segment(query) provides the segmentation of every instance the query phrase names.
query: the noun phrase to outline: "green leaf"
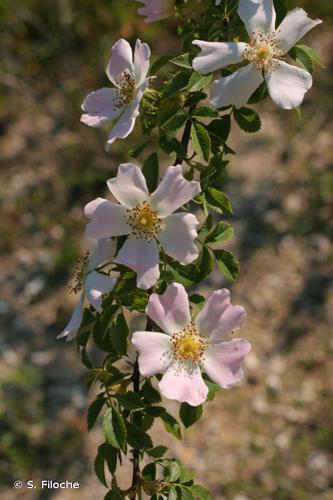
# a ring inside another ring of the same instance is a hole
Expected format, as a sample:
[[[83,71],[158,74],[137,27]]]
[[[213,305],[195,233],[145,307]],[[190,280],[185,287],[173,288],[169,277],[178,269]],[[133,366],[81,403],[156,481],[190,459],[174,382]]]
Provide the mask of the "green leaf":
[[[219,268],[220,272],[224,274],[229,280],[234,281],[237,277],[239,273],[239,263],[236,259],[233,254],[227,251],[223,250],[214,250],[214,253],[218,268]]]
[[[149,70],[150,75],[154,75],[163,67],[167,64],[168,64],[170,60],[169,56],[163,55],[155,61],[153,63],[150,68],[150,72]]]
[[[235,120],[241,129],[248,133],[254,133],[260,130],[261,126],[261,121],[259,115],[255,111],[247,107],[243,107],[239,109],[233,107],[233,113]]]
[[[184,107],[188,107],[196,105],[196,104],[202,100],[206,99],[207,95],[203,92],[202,91],[198,91],[198,92],[191,93],[186,99],[184,105]]]
[[[88,355],[85,347],[80,346],[81,361],[83,365],[90,369],[94,368],[94,366],[91,361]]]
[[[193,294],[189,296],[189,301],[194,304],[198,306],[200,310],[202,308],[205,302],[205,297],[199,294]]]
[[[126,321],[122,313],[120,313],[117,317],[112,323],[110,329],[110,336],[112,345],[116,352],[120,355],[125,355],[127,352],[127,346],[129,331]]]
[[[199,91],[208,86],[210,83],[212,79],[212,75],[211,74],[207,75],[203,75],[200,73],[194,71],[191,75],[187,86],[187,90],[191,92],[195,91]]]
[[[151,384],[148,380],[147,380],[142,387],[142,392],[144,399],[145,403],[149,405],[152,404],[160,403],[161,401],[161,397],[159,391],[156,390]]]
[[[224,144],[227,140],[230,133],[231,126],[231,122],[230,113],[212,121],[208,124],[207,129],[211,138],[212,142],[214,146],[218,147]]]
[[[195,500],[195,498],[192,493],[190,488],[186,486],[182,485],[180,485],[179,488],[181,492],[181,500]]]
[[[182,71],[175,74],[165,85],[163,92],[163,98],[166,98],[174,95],[185,88],[188,84],[190,78],[190,74],[187,72]]]
[[[180,426],[176,419],[170,414],[166,412],[161,416],[166,431],[170,433],[179,440],[181,440],[182,439]]]
[[[147,186],[150,193],[152,193],[157,188],[159,176],[159,167],[158,156],[156,152],[149,155],[143,164],[142,172],[146,180]]]
[[[193,480],[195,473],[186,468],[185,465],[178,461],[180,472],[180,482],[185,484]]]
[[[105,414],[103,420],[103,428],[104,434],[108,443],[115,448],[118,449],[124,450],[126,439],[127,433],[125,424],[123,419],[121,415],[114,407],[110,407]]]
[[[261,101],[268,96],[268,91],[267,86],[265,80],[254,92],[250,97],[248,101],[248,104],[255,104]]]
[[[166,460],[164,463],[168,464],[163,468],[163,475],[165,480],[169,482],[174,482],[178,480],[180,476],[180,471],[179,466],[177,462],[172,460]]]
[[[129,422],[126,422],[127,436],[127,441],[129,445],[133,448],[142,450],[152,448],[153,444],[150,436],[146,433],[139,427]]]
[[[178,497],[176,488],[175,487],[171,487],[169,491],[168,498],[168,500],[177,500]]]
[[[147,452],[147,454],[153,458],[157,458],[156,459],[160,458],[164,456],[168,449],[167,447],[163,446],[157,446]]]
[[[186,403],[182,403],[180,407],[179,414],[182,422],[186,428],[190,427],[202,417],[203,411],[202,405],[201,405],[194,407]]]
[[[202,158],[207,161],[209,160],[210,154],[211,142],[210,137],[206,129],[201,124],[194,122],[191,127],[191,137],[193,144],[194,149],[197,154]]]
[[[105,444],[101,445],[101,450],[104,456],[105,461],[111,474],[114,475],[116,470],[117,465],[118,453],[117,449],[112,447],[112,446],[107,443],[103,443]]]
[[[212,500],[212,498],[210,494],[207,489],[200,485],[196,484],[190,487],[191,491],[194,495],[196,499],[197,500]]]
[[[181,55],[171,59],[170,62],[178,66],[189,69],[192,69],[192,66],[190,60],[190,55],[189,53],[185,53]]]
[[[185,159],[187,155],[186,151],[183,145],[175,138],[174,138],[170,140],[169,141],[165,135],[161,135],[159,140],[159,144],[162,150],[168,155],[176,154],[178,156],[182,159]]]
[[[312,62],[318,65],[323,68],[325,67],[319,56],[312,48],[308,46],[303,44],[300,44],[295,46],[298,50],[302,50],[304,52],[311,58]]]
[[[218,116],[218,112],[216,109],[209,106],[203,106],[196,108],[192,111],[191,116],[196,117],[214,117]]]
[[[150,142],[151,141],[147,141],[134,150],[135,149],[130,149],[128,152],[129,156],[134,157],[132,158],[137,158],[144,150],[148,145]]]
[[[154,481],[156,477],[156,464],[154,463],[149,463],[143,468],[142,473],[142,478],[147,481]]]
[[[209,207],[220,213],[223,213],[228,215],[232,215],[233,211],[230,202],[228,198],[224,193],[213,187],[208,187],[205,193],[206,201]]]
[[[144,406],[143,402],[141,400],[140,396],[134,392],[128,391],[126,394],[122,395],[116,395],[116,397],[120,405],[125,409],[132,411],[138,410],[143,408]]]
[[[106,398],[102,397],[97,397],[90,405],[88,408],[87,413],[87,426],[89,432],[92,428],[93,428],[100,413],[106,401]]]
[[[176,136],[177,132],[183,127],[186,122],[188,118],[188,115],[182,111],[180,111],[180,112],[172,116],[169,120],[164,123],[163,127],[162,127],[168,140],[169,140]]]
[[[301,66],[306,70],[311,73],[313,72],[313,64],[317,64],[323,68],[323,65],[317,53],[309,47],[305,45],[295,45],[289,52],[289,55]]]
[[[232,238],[233,234],[233,228],[228,223],[224,222],[219,222],[215,227],[207,236],[205,240],[205,243],[214,243],[227,241],[228,239]]]
[[[105,476],[104,460],[104,456],[101,450],[102,445],[101,445],[98,450],[94,463],[94,467],[95,473],[97,477],[105,487],[108,487]]]

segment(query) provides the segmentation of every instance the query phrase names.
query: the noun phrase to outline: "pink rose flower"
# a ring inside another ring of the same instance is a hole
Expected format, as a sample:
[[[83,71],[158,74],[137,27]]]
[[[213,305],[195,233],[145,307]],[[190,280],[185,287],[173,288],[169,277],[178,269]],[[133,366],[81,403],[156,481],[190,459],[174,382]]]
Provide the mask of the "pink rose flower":
[[[163,19],[169,17],[171,14],[172,5],[170,0],[137,0],[144,4],[144,7],[140,7],[138,10],[138,14],[145,16],[145,23],[149,23]]]
[[[82,322],[84,307],[84,300],[87,299],[90,305],[94,307],[98,312],[102,312],[102,294],[111,292],[115,285],[116,279],[107,275],[97,271],[98,267],[109,260],[113,259],[115,252],[115,243],[111,240],[104,239],[98,241],[94,250],[88,259],[84,259],[82,268],[77,273],[75,284],[72,288],[75,293],[82,289],[79,301],[75,309],[69,322],[62,332],[57,338],[66,338],[68,341],[74,338]]]
[[[193,181],[189,182],[183,177],[180,165],[169,167],[157,189],[153,193],[149,194],[144,176],[138,167],[132,164],[121,164],[116,177],[108,181],[108,187],[111,192],[121,204],[117,204],[104,199],[98,198],[87,204],[85,208],[85,215],[93,220],[87,225],[87,235],[92,238],[97,239],[123,235],[129,235],[114,261],[126,266],[137,272],[137,287],[147,289],[154,285],[159,277],[159,250],[158,243],[160,243],[166,253],[183,264],[187,264],[195,260],[199,253],[194,241],[197,236],[196,228],[199,223],[196,217],[189,213],[172,213],[177,209],[197,195],[201,190],[199,182]]]
[[[112,55],[106,69],[106,73],[110,81],[114,84],[115,88],[102,88],[89,94],[84,100],[82,106],[84,113],[81,117],[81,121],[87,125],[93,127],[101,127],[107,123],[111,122],[115,122],[107,140],[107,150],[117,138],[124,139],[131,133],[137,117],[139,113],[139,107],[141,99],[148,85],[148,80],[146,77],[149,67],[150,50],[148,45],[137,40],[133,57],[132,49],[126,40],[121,39],[116,42],[112,48]]]
[[[240,363],[251,347],[248,341],[238,338],[223,340],[224,336],[229,332],[237,330],[244,324],[246,313],[242,306],[235,306],[230,303],[230,292],[226,289],[215,291],[208,299],[204,307],[194,321],[191,320],[188,297],[184,288],[181,284],[175,283],[168,286],[163,295],[151,294],[146,310],[147,315],[162,329],[163,333],[144,331],[138,331],[133,334],[132,342],[139,353],[138,359],[140,372],[144,377],[149,377],[162,372],[163,376],[159,384],[159,389],[166,398],[188,403],[194,407],[206,401],[208,389],[201,375],[201,370],[205,371],[214,382],[224,388],[228,388],[240,383],[243,376]]]

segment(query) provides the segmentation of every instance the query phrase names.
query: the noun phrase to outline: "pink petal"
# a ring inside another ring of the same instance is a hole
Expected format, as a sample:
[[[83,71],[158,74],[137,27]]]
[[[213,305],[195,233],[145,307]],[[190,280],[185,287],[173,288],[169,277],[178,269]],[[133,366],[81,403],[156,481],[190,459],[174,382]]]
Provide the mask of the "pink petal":
[[[227,289],[223,289],[214,292],[207,300],[205,305],[196,318],[196,325],[199,331],[213,342],[219,341],[224,335],[230,332],[238,330],[244,324],[246,317],[246,313],[243,307],[230,304],[230,293]]]
[[[98,240],[94,249],[90,256],[88,265],[87,270],[90,271],[96,268],[100,265],[107,261],[112,260],[115,254],[116,246],[115,242],[111,239],[102,239]]]
[[[181,165],[173,166],[168,168],[161,182],[155,192],[151,196],[150,202],[152,207],[157,211],[160,217],[165,217],[169,215],[177,209],[197,195],[201,190],[200,183],[196,181],[188,181],[183,177]]]
[[[238,384],[242,379],[243,373],[240,367],[240,364],[245,355],[251,350],[251,346],[247,340],[235,338],[230,341],[222,342],[214,346],[208,348],[205,352],[203,364],[204,369],[212,380],[223,388],[228,388]]]
[[[243,53],[246,46],[246,43],[222,42],[209,42],[198,40],[194,40],[192,43],[200,48],[201,52],[193,59],[193,68],[197,71],[203,74],[207,74],[230,64],[235,64],[241,62],[243,59]]]
[[[133,100],[127,107],[111,131],[107,140],[107,150],[109,150],[112,143],[117,139],[121,139],[125,138],[130,134],[134,127],[136,119],[139,114],[139,105],[142,97],[148,85],[148,81],[145,81],[139,88],[138,86],[137,92]]]
[[[182,284],[174,283],[169,285],[163,294],[159,295],[155,293],[150,296],[146,310],[147,315],[167,334],[171,335],[182,330],[190,321],[190,314],[188,296]]]
[[[312,77],[310,73],[300,68],[291,65],[281,60],[277,61],[276,60],[277,66],[273,71],[265,73],[265,78],[270,96],[275,103],[284,109],[292,109],[301,105],[305,94],[312,86]]]
[[[136,42],[134,56],[134,74],[136,83],[138,86],[142,84],[145,79],[149,69],[149,62],[151,53],[148,44],[140,42],[139,38]]]
[[[83,312],[84,294],[81,294],[79,301],[74,310],[71,318],[69,322],[62,332],[57,336],[57,339],[64,338],[68,341],[72,340],[75,336],[80,327],[82,320],[83,316]]]
[[[279,26],[277,32],[277,41],[278,45],[284,52],[288,52],[306,33],[317,25],[322,23],[322,21],[318,19],[314,20],[310,19],[307,14],[303,9],[299,8],[295,8],[287,13],[286,17],[283,20]]]
[[[177,260],[182,264],[188,264],[194,261],[198,256],[198,250],[194,242],[197,237],[197,233],[196,228],[200,223],[194,215],[187,213],[177,213],[169,216],[164,219],[162,225],[162,229],[158,235],[158,239],[163,247],[165,253]]]
[[[166,371],[159,383],[159,388],[163,396],[169,399],[187,403],[193,406],[197,406],[201,404],[207,399],[208,389],[202,378],[200,368],[192,364],[189,364],[174,362]]]
[[[102,296],[103,294],[111,292],[115,285],[117,280],[109,276],[93,271],[87,275],[85,282],[85,294],[89,303],[99,312],[103,311],[102,310],[101,306],[102,302]]]
[[[260,31],[267,33],[272,33],[275,28],[276,15],[274,7],[273,0],[239,0],[238,14],[244,23],[250,38],[252,38],[254,33]]]
[[[231,75],[215,80],[211,86],[211,91],[210,95],[211,99],[211,104],[217,108],[232,105],[239,108],[247,104],[250,97],[264,80],[261,71],[257,70],[254,65],[250,63],[232,73]]]
[[[130,44],[124,39],[120,39],[113,45],[112,50],[112,55],[107,65],[106,69],[106,73],[111,82],[116,86],[118,77],[126,70],[132,76],[134,72],[133,57],[132,50]]]
[[[170,337],[162,333],[146,331],[136,331],[132,337],[132,343],[139,352],[139,356],[138,360],[140,373],[146,378],[158,373],[163,373],[173,360],[172,353],[172,343]]]
[[[109,201],[98,198],[87,204],[85,208],[85,214],[93,220],[86,226],[86,235],[94,239],[100,239],[107,238],[111,236],[125,235],[129,233],[130,229],[127,223],[127,209],[121,205],[116,204]]]
[[[148,289],[152,287],[159,278],[160,273],[159,268],[159,250],[156,241],[148,242],[142,239],[136,239],[134,236],[130,235],[120,250],[115,260],[116,263],[124,265],[128,267],[137,273],[137,287],[143,289]]]
[[[92,127],[100,127],[110,121],[112,121],[120,115],[124,108],[125,107],[119,105],[119,95],[120,91],[118,89],[110,88],[102,88],[89,94],[84,100],[82,105],[82,109],[85,113],[81,117],[81,122]]]
[[[134,165],[129,163],[127,164],[121,164],[118,169],[116,177],[108,180],[107,184],[111,192],[121,204],[129,208],[134,208],[139,203],[141,203],[147,199],[149,195],[145,178],[140,169]]]
[[[147,23],[149,23],[163,19],[167,17],[171,14],[170,0],[137,0],[141,2],[146,6],[138,9],[138,14],[146,16],[145,21]]]

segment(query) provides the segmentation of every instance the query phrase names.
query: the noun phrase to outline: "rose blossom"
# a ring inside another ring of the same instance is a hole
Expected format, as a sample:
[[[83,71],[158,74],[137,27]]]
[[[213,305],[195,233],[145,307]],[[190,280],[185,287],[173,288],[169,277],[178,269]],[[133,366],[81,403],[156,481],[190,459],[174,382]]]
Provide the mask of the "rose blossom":
[[[117,204],[104,199],[98,198],[87,204],[85,208],[85,214],[93,220],[87,225],[87,235],[95,239],[107,238],[112,236],[129,235],[114,261],[124,265],[137,272],[137,284],[138,288],[148,289],[155,284],[159,277],[159,242],[166,253],[183,264],[187,264],[195,260],[199,253],[194,241],[197,236],[196,228],[199,223],[196,217],[188,212],[172,213],[200,192],[200,182],[193,181],[189,182],[183,177],[180,165],[169,167],[157,189],[149,195],[145,178],[140,169],[132,164],[121,164],[118,169],[117,176],[107,182],[108,187],[111,192],[121,204]]]
[[[83,316],[85,298],[98,312],[102,312],[102,294],[111,292],[115,285],[116,279],[107,275],[96,271],[100,265],[114,257],[115,251],[115,244],[112,240],[104,239],[98,241],[93,252],[90,256],[83,259],[83,266],[77,270],[75,285],[70,289],[75,293],[82,289],[79,301],[75,309],[69,322],[60,335],[58,335],[58,339],[66,337],[68,341],[74,338],[81,324]]]
[[[138,14],[145,16],[145,22],[148,23],[154,22],[169,17],[171,14],[172,8],[172,4],[170,0],[137,0],[145,5],[138,9]]]
[[[115,88],[102,88],[89,94],[84,100],[82,106],[84,113],[81,117],[81,121],[89,126],[96,127],[101,127],[109,122],[115,122],[107,140],[107,150],[117,138],[126,138],[131,132],[133,128],[137,117],[139,113],[139,107],[141,99],[148,85],[149,80],[146,77],[149,67],[150,50],[148,45],[137,39],[135,47],[134,57],[129,43],[125,39],[121,39],[116,42],[112,48],[112,55],[106,69],[106,73],[109,79],[115,86]]]
[[[149,377],[162,372],[163,376],[159,384],[159,389],[164,397],[197,406],[206,401],[208,389],[201,375],[201,369],[205,371],[214,382],[224,388],[228,388],[238,384],[241,380],[243,375],[240,365],[241,361],[250,350],[251,346],[246,340],[237,338],[229,340],[222,340],[227,333],[240,329],[245,320],[246,314],[242,306],[235,306],[230,303],[230,292],[225,289],[215,291],[208,299],[204,307],[194,321],[191,320],[188,297],[184,288],[181,284],[175,283],[168,286],[163,295],[151,294],[146,310],[147,315],[162,329],[163,333],[146,331],[138,331],[133,334],[132,342],[139,353],[138,359],[140,372],[144,377]]]
[[[289,109],[297,107],[302,103],[304,95],[312,86],[312,75],[303,69],[290,65],[284,60],[290,49],[311,29],[322,22],[321,20],[311,20],[303,9],[296,8],[288,13],[278,28],[275,29],[276,14],[272,0],[239,0],[238,14],[244,23],[250,38],[248,43],[238,42],[210,42],[195,40],[193,44],[198,45],[202,51],[193,61],[193,68],[201,73],[206,74],[226,66],[244,61],[249,63],[227,76],[214,81],[211,87],[211,104],[218,108],[232,104],[238,108],[246,104],[251,95],[265,79],[268,91],[273,101],[279,106],[285,109]]]

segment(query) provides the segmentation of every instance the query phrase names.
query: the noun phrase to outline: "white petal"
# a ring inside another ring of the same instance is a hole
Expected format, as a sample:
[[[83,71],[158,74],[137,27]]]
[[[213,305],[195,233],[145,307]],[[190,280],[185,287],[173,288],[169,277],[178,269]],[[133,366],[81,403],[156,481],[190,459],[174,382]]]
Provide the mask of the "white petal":
[[[81,117],[81,122],[92,127],[101,127],[107,122],[115,120],[122,112],[124,108],[119,102],[120,90],[113,88],[102,88],[89,94],[84,100],[81,107],[84,113]]]
[[[101,312],[102,295],[105,293],[109,293],[114,287],[116,283],[116,279],[106,275],[93,271],[87,275],[85,282],[85,294],[90,304],[99,312]]]
[[[248,100],[253,93],[263,81],[263,77],[261,71],[257,70],[251,63],[239,69],[230,75],[214,81],[211,87],[211,104],[217,108],[232,105],[239,108],[247,104]]]
[[[240,367],[240,364],[245,355],[250,351],[251,346],[247,340],[235,338],[230,341],[222,342],[214,346],[210,347],[205,351],[203,365],[205,371],[214,382],[224,388],[228,388],[238,384],[243,379],[243,373]]]
[[[113,203],[105,199],[97,198],[85,206],[85,214],[93,220],[86,226],[86,235],[97,240],[110,237],[111,236],[125,235],[129,233],[130,229],[129,225],[127,223],[127,208],[121,205]]]
[[[132,343],[140,354],[138,360],[140,373],[145,377],[149,377],[158,373],[163,373],[173,360],[172,353],[172,343],[170,337],[163,333],[146,331],[138,331],[133,334],[132,339]]]
[[[254,33],[261,31],[269,34],[275,30],[276,15],[273,3],[273,0],[239,0],[238,14],[244,23],[250,38],[252,38]]]
[[[188,264],[194,261],[198,256],[198,250],[194,242],[197,237],[197,233],[196,229],[200,223],[194,215],[187,213],[177,213],[169,216],[162,221],[162,229],[158,235],[158,239],[162,246],[166,254],[177,260],[182,264]]]
[[[166,289],[162,295],[154,293],[150,296],[146,310],[147,315],[166,333],[170,335],[179,332],[189,324],[190,320],[190,313],[188,296],[184,286],[178,283],[171,283]]]
[[[96,268],[100,265],[107,261],[111,261],[115,255],[116,247],[115,242],[111,239],[102,239],[98,240],[95,247],[90,256],[87,271],[90,271]]]
[[[69,322],[62,332],[57,336],[57,339],[64,338],[68,341],[72,340],[75,336],[80,327],[82,321],[83,315],[83,310],[84,294],[81,294],[79,301],[74,310],[71,318]]]
[[[192,43],[201,49],[201,53],[193,59],[193,68],[197,71],[203,74],[207,74],[230,64],[235,64],[241,62],[243,58],[243,53],[246,46],[246,43],[220,42],[210,42],[195,40]]]
[[[201,372],[199,367],[189,363],[188,364],[184,363],[174,362],[166,371],[159,383],[160,390],[163,396],[169,399],[187,403],[193,406],[197,406],[201,404],[207,399],[208,389],[202,378]]]
[[[306,91],[310,89],[312,85],[312,75],[306,71],[295,66],[290,65],[283,61],[276,61],[277,65],[276,69],[265,74],[265,78],[270,96],[277,105],[285,109],[290,109],[298,107],[302,102]]]
[[[119,138],[121,139],[125,138],[130,134],[134,127],[136,119],[139,114],[139,107],[141,99],[148,85],[148,80],[146,80],[139,88],[138,86],[137,92],[133,100],[128,105],[123,113],[119,118],[109,135],[107,142],[107,151],[110,147],[115,140]]]
[[[106,73],[111,82],[117,87],[117,78],[125,71],[126,71],[133,76],[134,71],[133,56],[131,47],[129,43],[124,39],[120,39],[113,45],[112,50],[112,54],[106,68]]]
[[[160,184],[150,198],[150,204],[158,213],[159,217],[165,217],[169,215],[184,204],[189,201],[201,191],[200,183],[196,181],[188,181],[183,177],[181,164],[176,166],[172,166],[168,168]]]
[[[147,199],[149,195],[145,178],[140,168],[133,164],[127,163],[129,164],[121,164],[118,169],[116,177],[108,180],[107,184],[109,189],[121,204],[129,208],[134,208],[139,203],[141,203]]]
[[[314,20],[310,19],[307,14],[302,8],[296,8],[288,12],[286,16],[281,23],[276,32],[277,36],[277,41],[278,45],[284,52],[288,52],[306,33],[317,25],[322,23],[322,21],[318,19]]]
[[[136,42],[134,57],[134,75],[137,86],[141,85],[144,81],[148,72],[149,68],[149,61],[151,53],[148,44],[140,42],[139,38]]]
[[[143,289],[149,289],[155,284],[158,279],[160,274],[159,267],[159,253],[156,241],[148,242],[142,239],[136,239],[134,236],[130,235],[120,250],[115,260],[118,263],[128,267],[137,273],[137,287]]]

